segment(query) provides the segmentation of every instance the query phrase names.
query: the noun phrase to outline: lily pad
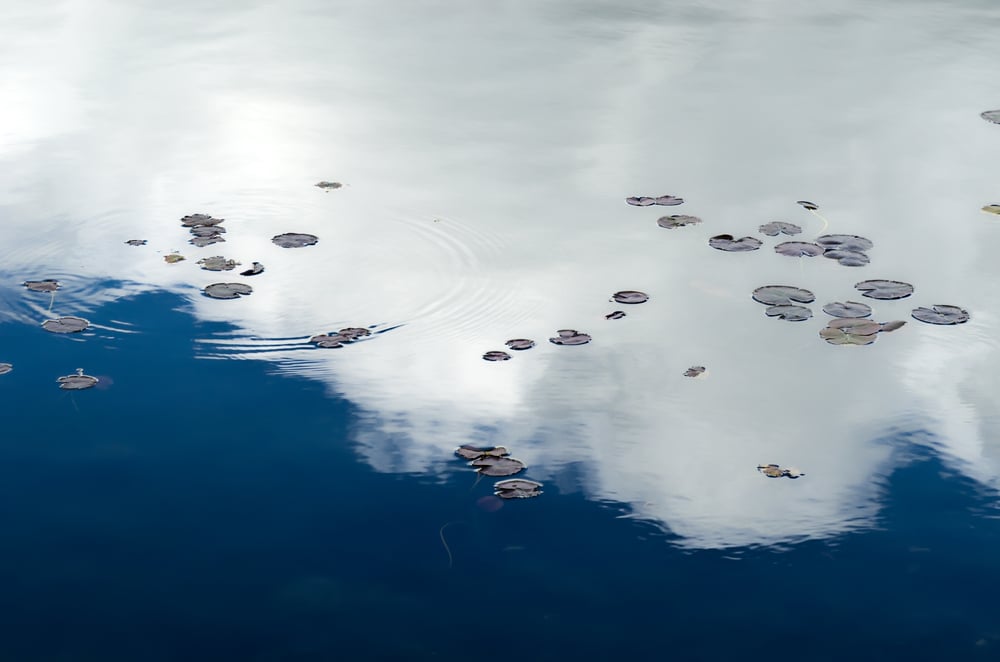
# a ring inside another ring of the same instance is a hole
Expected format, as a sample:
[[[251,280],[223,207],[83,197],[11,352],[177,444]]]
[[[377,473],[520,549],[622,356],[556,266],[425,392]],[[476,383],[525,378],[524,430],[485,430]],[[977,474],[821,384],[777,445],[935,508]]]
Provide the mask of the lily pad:
[[[56,381],[60,384],[59,388],[66,390],[81,390],[93,387],[99,382],[98,378],[84,374],[82,368],[78,368],[75,375],[71,375],[59,377]]]
[[[755,301],[769,306],[790,305],[798,303],[812,303],[815,299],[814,294],[810,291],[792,286],[778,285],[771,285],[757,288],[752,292],[752,297]]]
[[[880,324],[880,332],[890,332],[898,329],[903,327],[907,322],[900,320],[895,320],[897,321],[884,322]]]
[[[182,225],[186,227],[209,226],[213,226],[222,223],[224,219],[215,218],[209,215],[198,213],[183,217],[181,220]]]
[[[59,333],[63,334],[74,333],[83,331],[89,327],[89,321],[83,318],[72,316],[66,316],[48,320],[42,323],[42,327],[46,330],[55,333]]]
[[[692,366],[686,370],[683,374],[683,376],[688,377],[697,377],[704,373],[707,369],[703,366]]]
[[[627,204],[634,206],[651,206],[656,204],[654,197],[642,196],[634,196],[626,198]]]
[[[286,248],[296,248],[314,245],[318,242],[318,238],[314,235],[303,233],[283,233],[272,238],[272,242],[281,247]]]
[[[794,235],[803,232],[800,226],[790,223],[779,221],[772,221],[760,226],[759,231],[768,236],[778,236],[779,234]]]
[[[772,478],[777,478],[786,477],[792,479],[796,479],[805,474],[799,470],[791,467],[787,468],[783,468],[776,464],[763,464],[758,465],[757,470],[766,476]]]
[[[170,264],[176,263],[187,259],[182,255],[176,253],[172,253],[164,256],[164,261]]]
[[[505,345],[512,350],[521,351],[533,348],[535,345],[535,341],[528,339],[513,339],[506,341]]]
[[[363,337],[371,336],[371,332],[368,328],[352,327],[348,327],[339,330],[337,334],[347,337],[353,341]]]
[[[611,320],[615,320],[623,318],[627,315],[624,311],[614,311],[606,315],[605,314],[605,319]]]
[[[874,343],[881,328],[880,324],[871,320],[858,318],[839,318],[829,322],[828,326],[820,331],[819,335],[830,344],[841,345],[868,345]]]
[[[124,243],[131,246],[143,246],[147,244],[147,240],[141,239],[131,239],[124,242]]]
[[[668,206],[674,206],[682,204],[684,200],[678,197],[670,195],[656,196],[658,197],[638,196],[630,197],[626,199],[627,203],[634,206],[649,206],[653,205]]]
[[[250,269],[240,272],[240,276],[251,276],[260,274],[264,271],[264,267],[261,263],[257,262],[253,262]]]
[[[60,285],[58,281],[54,279],[43,279],[45,280],[31,281],[26,281],[22,283],[28,290],[38,292],[53,292],[59,289]]]
[[[824,257],[837,260],[842,266],[855,267],[865,266],[870,262],[870,258],[864,252],[840,249],[829,249],[824,252]]]
[[[807,307],[796,305],[779,305],[766,308],[765,314],[770,317],[777,317],[783,320],[790,321],[804,321],[812,317],[811,310]]]
[[[806,242],[790,241],[777,244],[774,248],[776,253],[793,257],[814,257],[823,254],[824,249],[817,244]]]
[[[993,214],[997,214],[1000,215],[1000,204],[990,204],[982,207],[982,211]]]
[[[222,256],[214,256],[212,257],[204,258],[198,261],[197,264],[201,265],[202,269],[212,271],[226,271],[234,269],[239,263],[231,259],[227,259]]]
[[[618,291],[611,298],[616,302],[626,304],[639,304],[648,301],[649,297],[647,294],[637,291]]]
[[[343,347],[344,344],[348,344],[353,341],[350,337],[339,334],[320,334],[309,339],[309,342],[314,344],[319,348],[338,348]]]
[[[869,240],[863,237],[857,235],[841,234],[822,235],[816,239],[816,243],[828,250],[837,249],[858,252],[863,252],[873,248],[873,243]]]
[[[13,367],[11,363],[0,363],[0,375],[6,374],[12,371]]]
[[[811,211],[818,210],[818,206],[814,203],[804,200],[797,201],[797,203],[806,209]]]
[[[252,292],[252,287],[241,283],[215,283],[204,287],[203,294],[209,297],[217,299],[236,299],[242,296],[250,295]]]
[[[220,225],[218,226],[195,226],[190,229],[191,234],[197,237],[211,237],[217,235],[225,234],[228,231]]]
[[[464,444],[455,450],[455,454],[469,460],[473,460],[485,456],[502,457],[510,454],[506,447],[501,446],[495,447],[480,447],[470,444]]]
[[[512,358],[510,354],[506,352],[502,351],[487,351],[483,356],[484,360],[493,362],[504,361],[508,360]]]
[[[476,468],[476,472],[486,476],[497,477],[510,476],[519,473],[527,467],[523,461],[507,456],[500,457],[485,455],[473,460],[468,464]]]
[[[570,329],[557,330],[558,337],[549,338],[550,342],[557,345],[580,345],[589,343],[592,339],[590,335]]]
[[[949,305],[935,305],[931,308],[919,307],[912,311],[912,317],[920,321],[932,324],[941,325],[952,325],[966,323],[970,318],[969,312],[957,306]]]
[[[313,185],[327,191],[341,188],[342,184],[338,182],[321,181]]]
[[[196,236],[189,240],[189,243],[197,247],[206,247],[218,243],[222,243],[227,240],[219,234],[215,234],[208,236]]]
[[[698,217],[687,215],[671,215],[669,216],[663,216],[657,220],[657,225],[662,228],[668,229],[672,229],[701,223],[703,221]]]
[[[761,241],[753,237],[746,236],[736,240],[731,234],[722,234],[710,238],[709,245],[714,248],[729,252],[745,252],[759,249],[762,244]]]
[[[992,123],[1000,124],[1000,110],[991,110],[982,112],[980,116],[985,120]]]
[[[523,479],[510,479],[495,483],[494,488],[494,495],[503,499],[526,498],[538,497],[542,492],[542,484],[534,481]]]
[[[869,317],[872,312],[872,308],[864,303],[848,301],[846,302],[833,302],[825,305],[822,310],[829,315],[840,318],[862,318]]]
[[[899,281],[874,279],[863,281],[856,283],[854,288],[862,292],[863,296],[880,300],[895,300],[905,298],[911,295],[914,291],[913,286],[907,283]]]

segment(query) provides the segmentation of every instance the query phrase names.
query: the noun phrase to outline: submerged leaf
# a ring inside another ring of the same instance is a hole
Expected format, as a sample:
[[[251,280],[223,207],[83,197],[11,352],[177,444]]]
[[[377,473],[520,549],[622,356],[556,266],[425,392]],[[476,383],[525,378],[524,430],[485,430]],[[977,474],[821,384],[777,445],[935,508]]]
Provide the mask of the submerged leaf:
[[[494,494],[499,497],[504,499],[525,498],[537,497],[542,493],[541,489],[544,485],[534,481],[523,479],[511,479],[495,483],[494,488]]]
[[[511,355],[506,352],[502,351],[488,351],[483,355],[483,359],[487,361],[497,362],[498,361],[505,361],[511,359]]]
[[[526,350],[535,347],[535,341],[528,339],[513,339],[506,341],[505,345],[510,349],[518,351]]]
[[[812,317],[811,310],[803,306],[795,305],[779,305],[766,308],[765,314],[770,317],[777,317],[783,320],[790,321],[804,321]]]
[[[700,223],[703,221],[698,217],[687,215],[672,215],[668,216],[663,216],[657,220],[657,225],[662,228],[671,229]]]
[[[709,245],[714,248],[729,252],[745,252],[759,249],[762,244],[761,241],[753,237],[746,236],[736,240],[733,235],[727,234],[722,234],[710,238]]]
[[[824,249],[815,243],[791,241],[777,244],[774,249],[776,253],[793,257],[814,257],[823,254]]]
[[[791,286],[777,285],[770,285],[757,288],[752,292],[752,298],[756,301],[763,304],[771,306],[782,305],[791,305],[795,303],[812,303],[815,299],[813,293],[807,290]]]
[[[801,233],[802,231],[801,227],[791,223],[779,221],[772,221],[760,226],[759,231],[768,236],[778,236],[779,234],[794,235]]]
[[[217,299],[236,299],[242,296],[250,295],[252,292],[252,287],[241,283],[215,283],[204,287],[203,294],[209,297]]]
[[[54,279],[43,279],[45,280],[33,281],[26,281],[22,283],[28,290],[38,292],[53,292],[59,289],[60,285],[58,281]]]
[[[912,317],[920,321],[932,324],[943,325],[953,325],[967,322],[970,318],[969,312],[957,306],[949,305],[934,305],[933,308],[919,307],[912,311]]]
[[[858,290],[862,292],[863,296],[881,300],[893,300],[905,298],[911,295],[914,291],[913,285],[899,281],[875,279],[863,281],[856,283],[854,287]]]
[[[626,304],[639,304],[648,301],[649,297],[647,294],[637,291],[618,291],[611,298],[616,302]]]
[[[588,343],[592,340],[591,336],[584,333],[580,333],[575,330],[569,329],[557,330],[558,337],[549,338],[550,342],[557,345],[580,345]]]
[[[59,389],[70,390],[81,390],[93,387],[99,382],[98,378],[84,374],[82,368],[78,368],[75,375],[71,375],[59,377],[57,381],[60,385]]]
[[[864,303],[849,301],[845,302],[835,302],[827,304],[823,307],[823,311],[832,316],[840,318],[864,318],[870,316],[872,312],[872,308]]]
[[[42,327],[46,330],[55,333],[59,333],[63,334],[74,333],[83,331],[89,327],[89,321],[83,318],[72,316],[66,316],[48,320],[42,323]]]
[[[281,247],[286,248],[295,248],[309,246],[318,243],[318,238],[314,235],[303,233],[283,233],[272,238],[272,242]]]

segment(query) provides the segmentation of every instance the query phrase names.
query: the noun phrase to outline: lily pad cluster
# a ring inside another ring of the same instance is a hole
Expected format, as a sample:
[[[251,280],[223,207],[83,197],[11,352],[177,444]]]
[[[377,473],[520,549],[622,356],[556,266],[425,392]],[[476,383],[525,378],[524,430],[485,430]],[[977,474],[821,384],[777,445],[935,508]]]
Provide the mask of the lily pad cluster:
[[[502,477],[514,475],[524,470],[526,466],[523,461],[510,457],[510,452],[504,446],[492,447],[479,447],[466,443],[455,450],[455,454],[469,461],[468,465],[474,468],[476,472],[482,475],[494,477]]]
[[[757,466],[757,470],[764,475],[770,478],[780,478],[784,477],[792,479],[796,479],[806,474],[793,467],[783,468],[776,464],[761,464]]]
[[[771,285],[759,287],[752,292],[752,299],[769,307],[764,311],[767,316],[789,321],[803,321],[812,317],[812,313],[809,308],[800,304],[813,302],[815,298],[813,293],[806,289],[785,285]]]
[[[82,390],[90,388],[99,383],[99,378],[84,374],[83,368],[77,368],[76,374],[59,377],[57,380],[60,389],[67,390]]]
[[[217,243],[224,242],[225,238],[222,236],[227,230],[220,225],[224,220],[201,213],[197,213],[185,216],[181,220],[182,226],[190,228],[190,232],[193,236],[188,242],[198,247],[203,247]]]
[[[626,198],[627,204],[634,206],[650,206],[654,205],[667,206],[674,206],[682,204],[685,199],[671,195],[662,195],[653,197],[649,196],[634,196]]]
[[[313,344],[318,348],[340,348],[347,344],[351,344],[360,339],[371,335],[371,331],[367,328],[355,327],[350,327],[341,329],[335,333],[329,333],[317,335],[310,338],[308,342]]]
[[[874,246],[871,241],[858,235],[842,234],[830,234],[818,237],[816,243],[823,248],[823,257],[836,260],[843,266],[857,267],[866,265],[871,261],[866,252]]]

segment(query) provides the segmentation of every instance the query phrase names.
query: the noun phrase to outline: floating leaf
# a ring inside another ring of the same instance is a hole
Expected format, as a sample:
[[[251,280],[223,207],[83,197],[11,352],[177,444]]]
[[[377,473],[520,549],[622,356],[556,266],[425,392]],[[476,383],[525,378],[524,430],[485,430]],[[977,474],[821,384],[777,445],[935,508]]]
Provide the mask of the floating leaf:
[[[147,244],[147,240],[141,239],[131,239],[124,242],[124,243],[131,246],[143,246]]]
[[[227,259],[222,256],[214,256],[212,257],[204,258],[198,261],[197,264],[201,265],[202,269],[212,271],[226,271],[234,269],[239,263],[231,259]]]
[[[22,283],[28,290],[38,292],[53,292],[59,289],[60,285],[56,279],[45,279],[44,280],[34,281],[26,281]]]
[[[548,338],[551,343],[559,345],[580,345],[588,343],[592,340],[591,336],[584,333],[580,333],[575,330],[569,329],[557,330],[558,337]]]
[[[854,287],[858,290],[862,292],[863,296],[881,300],[893,300],[905,298],[911,295],[914,291],[913,286],[904,282],[889,280],[868,280],[857,283]]]
[[[663,195],[655,198],[655,204],[662,206],[676,206],[684,203],[683,198],[678,197],[670,195]]]
[[[811,310],[803,306],[795,305],[779,305],[766,308],[765,314],[770,317],[777,317],[783,320],[790,321],[804,321],[812,317]]]
[[[51,332],[64,334],[80,332],[89,327],[89,321],[83,318],[72,316],[66,316],[48,320],[42,323],[42,327],[46,330]]]
[[[859,252],[863,252],[873,248],[873,243],[869,240],[863,237],[857,235],[841,234],[822,235],[816,239],[816,243],[826,249],[836,249]]]
[[[912,317],[920,321],[932,324],[943,325],[953,325],[967,322],[970,318],[969,312],[957,306],[949,305],[934,305],[933,308],[919,307],[912,311]]]
[[[504,361],[511,359],[511,355],[506,352],[502,351],[487,351],[483,356],[484,360],[493,362]]]
[[[172,253],[164,256],[164,261],[169,264],[177,263],[186,259],[184,256],[177,253]]]
[[[245,276],[251,276],[260,274],[264,271],[264,267],[261,263],[257,262],[253,262],[250,269],[240,272],[240,275]]]
[[[11,363],[0,363],[0,375],[6,374],[12,371],[13,367]]]
[[[498,482],[494,485],[494,495],[503,499],[526,498],[536,497],[542,494],[541,488],[544,486],[540,483],[524,479],[511,479]]]
[[[623,318],[626,316],[626,313],[622,311],[614,311],[606,315],[605,319],[611,320],[615,320]]]
[[[371,332],[369,329],[357,327],[348,327],[339,330],[337,334],[347,337],[353,341],[363,337],[371,336]]]
[[[627,203],[634,206],[649,206],[653,205],[668,206],[674,206],[682,204],[684,200],[678,197],[670,195],[656,196],[658,197],[636,196],[626,198]]]
[[[757,470],[766,476],[772,478],[789,477],[787,478],[795,479],[806,474],[794,468],[782,468],[776,464],[762,464],[757,466]]]
[[[314,344],[319,348],[338,348],[343,347],[344,344],[348,344],[353,340],[349,337],[341,334],[320,334],[309,339],[309,342]]]
[[[535,341],[528,339],[513,339],[506,341],[505,345],[512,350],[520,351],[529,349],[535,347]]]
[[[225,220],[216,218],[209,215],[199,213],[186,216],[181,219],[182,225],[186,227],[209,226],[217,225],[223,222]]]
[[[833,320],[823,329],[819,332],[820,336],[830,344],[841,345],[851,344],[856,345],[868,345],[874,343],[881,328],[880,324],[871,320],[856,318],[842,318]]]
[[[321,181],[313,185],[327,191],[341,188],[342,184],[338,182]]]
[[[473,460],[485,456],[502,457],[510,454],[506,447],[501,446],[493,447],[481,447],[470,444],[464,444],[455,450],[455,454],[469,460]]]
[[[763,304],[771,306],[784,305],[791,305],[795,303],[812,303],[815,299],[813,293],[807,290],[791,286],[775,285],[759,287],[752,292],[752,298],[756,301]]]
[[[698,217],[687,215],[672,215],[668,216],[663,216],[657,220],[657,225],[662,228],[671,229],[700,223],[703,221]]]
[[[611,298],[616,302],[626,304],[639,304],[648,301],[649,297],[647,294],[637,291],[618,291]]]
[[[250,295],[253,291],[251,286],[239,283],[215,283],[204,287],[203,294],[209,297],[217,299],[236,299],[242,296]]]
[[[814,257],[823,254],[824,250],[817,244],[806,242],[791,241],[777,244],[774,248],[776,253],[793,257]]]
[[[523,461],[508,456],[500,457],[485,455],[469,462],[470,466],[476,467],[477,473],[487,476],[496,477],[500,477],[514,475],[524,470],[527,467]]]
[[[656,199],[652,197],[644,196],[633,196],[626,199],[627,204],[635,206],[651,206],[656,204]]]
[[[56,381],[60,384],[59,388],[66,390],[81,390],[93,387],[99,382],[98,378],[84,374],[82,368],[78,368],[75,375],[71,375],[59,377]]]
[[[714,248],[729,252],[745,252],[759,249],[762,243],[759,239],[747,236],[736,240],[731,234],[722,234],[710,238],[709,245]]]
[[[890,332],[898,329],[904,326],[907,322],[900,320],[895,320],[897,321],[884,322],[880,324],[880,332]]]
[[[189,240],[189,243],[197,247],[206,247],[218,243],[222,243],[227,240],[219,234],[215,234],[208,236],[196,236]]]
[[[804,200],[797,201],[797,203],[806,209],[811,211],[818,210],[818,206],[814,203]]]
[[[845,302],[836,302],[830,303],[824,306],[823,311],[832,316],[840,318],[864,318],[870,316],[872,312],[871,307],[863,303],[850,301]]]
[[[802,230],[800,226],[790,223],[779,221],[772,221],[760,226],[759,231],[768,236],[776,236],[780,234],[793,235],[799,234]]]
[[[870,258],[864,252],[840,249],[829,249],[824,252],[824,257],[831,259],[836,259],[842,266],[855,267],[865,266],[870,262]]]
[[[683,376],[688,377],[697,377],[705,372],[707,369],[703,366],[692,366],[684,372]]]
[[[989,204],[982,207],[982,211],[993,214],[1000,214],[1000,204]]]
[[[195,226],[190,229],[191,234],[197,237],[212,237],[218,235],[224,234],[228,231],[220,225],[218,226]]]
[[[272,242],[281,247],[286,248],[296,248],[314,245],[318,242],[318,238],[314,235],[303,233],[283,233],[272,238]]]
[[[985,120],[992,123],[1000,124],[1000,110],[991,110],[982,112],[980,116]]]

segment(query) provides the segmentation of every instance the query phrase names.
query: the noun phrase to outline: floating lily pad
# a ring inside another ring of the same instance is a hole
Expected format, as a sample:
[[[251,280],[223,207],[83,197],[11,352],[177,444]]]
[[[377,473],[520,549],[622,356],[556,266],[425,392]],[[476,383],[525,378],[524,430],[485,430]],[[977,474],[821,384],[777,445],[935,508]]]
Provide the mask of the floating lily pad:
[[[189,243],[197,247],[206,247],[218,243],[222,243],[227,240],[219,234],[215,234],[208,236],[196,236],[189,240]]]
[[[869,250],[873,248],[873,243],[868,239],[857,235],[843,234],[820,235],[815,242],[826,249],[837,249],[861,252]]]
[[[752,292],[752,297],[755,301],[769,306],[790,305],[798,303],[810,303],[814,301],[815,297],[813,293],[807,290],[791,286],[777,285],[759,287]]]
[[[494,495],[503,499],[526,498],[538,497],[542,492],[542,484],[537,482],[524,479],[511,479],[498,482],[494,485]]]
[[[990,204],[982,207],[982,211],[993,214],[997,214],[1000,215],[1000,204]]]
[[[787,477],[792,479],[796,479],[806,474],[794,468],[783,468],[776,464],[762,464],[757,466],[757,470],[766,476],[772,478],[776,478]]]
[[[796,305],[779,305],[766,308],[765,314],[770,317],[777,317],[783,320],[790,321],[804,321],[812,317],[811,310],[807,307]]]
[[[895,300],[905,298],[911,295],[914,291],[913,286],[907,283],[890,280],[868,280],[857,283],[854,287],[858,290],[862,292],[863,296],[881,300]]]
[[[830,344],[841,345],[868,345],[874,343],[881,328],[880,324],[871,320],[856,318],[839,318],[829,322],[828,326],[820,331],[819,335]]]
[[[147,240],[141,239],[131,239],[124,242],[124,243],[131,246],[143,246],[147,244]]]
[[[42,327],[46,330],[55,333],[59,333],[63,334],[74,333],[83,331],[89,327],[89,321],[83,318],[72,316],[66,316],[48,320],[42,323]]]
[[[897,321],[884,322],[880,324],[880,332],[890,332],[898,329],[903,327],[907,322],[900,320],[895,320]]]
[[[224,219],[215,218],[209,215],[199,213],[186,216],[181,219],[182,225],[186,227],[209,226],[213,226],[222,223]]]
[[[321,334],[310,338],[309,342],[314,344],[319,348],[338,348],[343,347],[344,344],[348,344],[353,341],[350,337],[339,334]]]
[[[912,311],[912,317],[920,321],[932,324],[943,325],[953,325],[967,322],[970,318],[969,312],[957,306],[947,305],[934,305],[933,308],[919,307]]]
[[[521,351],[533,348],[535,345],[535,341],[528,339],[513,339],[506,341],[505,345],[512,350]]]
[[[855,267],[865,266],[870,262],[870,258],[864,252],[840,249],[828,249],[823,254],[825,258],[837,260],[842,266]]]
[[[609,320],[615,320],[623,318],[626,316],[626,313],[622,311],[614,311],[606,315],[605,314],[605,318]]]
[[[638,196],[630,197],[626,199],[627,203],[634,206],[649,206],[653,205],[668,206],[674,206],[682,204],[684,200],[678,197],[670,195],[656,196],[658,197]]]
[[[468,464],[476,468],[477,473],[487,476],[496,477],[511,476],[523,471],[526,467],[525,462],[508,456],[500,457],[485,455],[473,460]]]
[[[651,206],[656,204],[654,197],[642,196],[634,196],[626,198],[627,204],[635,206]]]
[[[239,263],[231,259],[227,259],[222,256],[214,256],[212,257],[204,258],[198,261],[197,264],[201,265],[202,269],[212,271],[226,271],[234,269]]]
[[[814,257],[824,253],[824,249],[817,244],[806,242],[790,241],[777,244],[774,248],[776,253],[793,257]]]
[[[22,283],[28,290],[39,292],[53,292],[59,289],[60,285],[56,279],[45,279],[44,280],[32,281],[26,281]]]
[[[759,231],[768,236],[778,236],[779,234],[794,235],[803,232],[800,226],[790,223],[779,221],[772,221],[760,226]]]
[[[264,267],[261,263],[257,262],[253,262],[250,269],[240,272],[240,275],[245,276],[251,276],[260,274],[264,271]]]
[[[193,236],[200,237],[209,237],[224,234],[228,231],[220,225],[217,226],[198,226],[192,227],[189,231]]]
[[[703,221],[698,217],[687,215],[672,215],[668,216],[663,216],[657,220],[657,225],[662,228],[671,229],[700,223]]]
[[[567,329],[557,331],[558,337],[548,338],[551,343],[559,345],[580,345],[588,343],[592,340],[591,336],[584,333],[580,333],[575,330]]]
[[[493,362],[504,361],[508,360],[512,358],[510,354],[506,352],[502,351],[487,351],[483,356],[484,360]]]
[[[731,234],[722,234],[710,238],[709,245],[714,248],[729,252],[745,252],[759,249],[762,243],[759,239],[747,236],[736,240]]]
[[[0,363],[0,375],[6,374],[12,371],[13,367],[11,363]]]
[[[870,316],[872,312],[871,307],[863,303],[848,301],[846,302],[833,302],[828,304],[823,307],[823,312],[835,317],[842,318],[864,318]]]
[[[818,206],[816,204],[809,201],[799,200],[797,203],[806,209],[811,211],[818,210]]]
[[[980,116],[985,120],[992,123],[1000,124],[1000,110],[991,110],[982,112]]]
[[[455,450],[455,454],[469,460],[473,460],[485,456],[502,457],[510,454],[506,447],[501,446],[495,447],[481,447],[470,444],[464,444]]]
[[[99,382],[98,378],[84,374],[82,368],[78,368],[75,375],[71,375],[59,377],[56,381],[60,384],[59,388],[66,390],[81,390],[93,387]]]
[[[170,264],[176,263],[187,259],[182,255],[176,253],[172,253],[164,256],[164,261]]]
[[[688,377],[697,377],[704,373],[707,369],[703,366],[692,366],[684,372],[683,376]]]
[[[215,283],[204,287],[203,294],[209,297],[217,299],[236,299],[242,296],[250,295],[252,292],[252,287],[241,283]]]
[[[649,297],[647,294],[637,291],[618,291],[611,298],[616,302],[626,304],[639,304],[648,301]]]
[[[314,235],[303,233],[283,233],[272,238],[272,242],[281,247],[286,248],[295,248],[309,246],[318,243],[318,238]]]
[[[342,184],[338,182],[321,181],[313,185],[327,191],[341,188]]]
[[[369,329],[357,327],[348,327],[339,330],[337,334],[347,337],[353,341],[363,337],[371,336],[371,332]]]

